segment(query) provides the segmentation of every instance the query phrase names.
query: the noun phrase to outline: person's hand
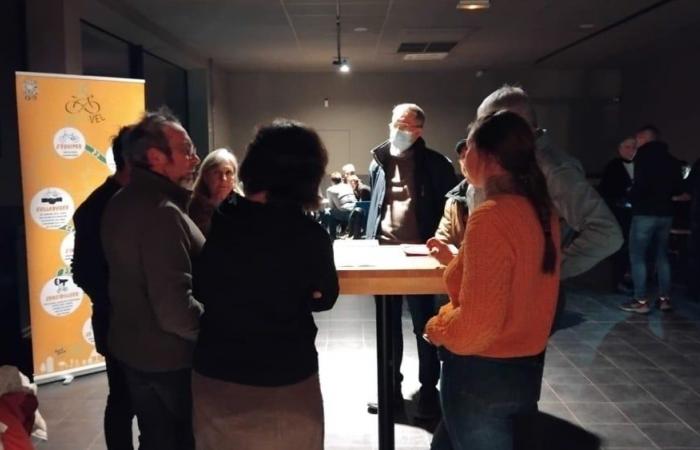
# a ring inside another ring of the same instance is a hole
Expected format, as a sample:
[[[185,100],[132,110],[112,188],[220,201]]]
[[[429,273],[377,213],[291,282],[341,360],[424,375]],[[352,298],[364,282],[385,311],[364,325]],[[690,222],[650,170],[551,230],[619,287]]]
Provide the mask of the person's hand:
[[[321,292],[319,291],[314,291],[312,294],[312,298],[316,300],[318,300],[322,298],[323,296]]]
[[[439,261],[443,265],[447,265],[451,262],[454,257],[447,244],[433,237],[429,239],[426,243],[431,255]]]

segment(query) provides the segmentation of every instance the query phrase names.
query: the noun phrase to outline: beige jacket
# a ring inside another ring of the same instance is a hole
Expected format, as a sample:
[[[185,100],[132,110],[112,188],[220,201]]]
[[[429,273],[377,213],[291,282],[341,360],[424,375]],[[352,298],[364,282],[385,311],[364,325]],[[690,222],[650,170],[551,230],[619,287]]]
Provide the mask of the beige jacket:
[[[443,214],[438,227],[435,233],[435,237],[439,240],[447,244],[452,244],[459,248],[463,241],[468,214],[468,210],[465,196],[468,184],[464,179],[454,188],[448,192]]]

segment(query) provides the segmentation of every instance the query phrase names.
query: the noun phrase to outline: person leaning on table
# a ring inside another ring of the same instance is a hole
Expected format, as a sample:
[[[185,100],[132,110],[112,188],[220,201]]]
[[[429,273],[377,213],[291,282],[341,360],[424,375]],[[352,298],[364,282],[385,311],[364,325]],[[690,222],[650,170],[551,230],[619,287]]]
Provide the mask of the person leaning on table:
[[[509,450],[513,448],[513,417],[536,412],[542,378],[543,355],[555,313],[559,282],[559,224],[550,200],[545,179],[535,160],[535,138],[529,124],[516,113],[500,111],[478,120],[471,128],[467,150],[462,157],[470,184],[485,190],[486,200],[470,214],[463,244],[454,260],[446,244],[436,239],[429,240],[428,245],[439,260],[449,263],[444,276],[450,300],[425,326],[426,339],[440,347],[443,358],[440,392],[443,421],[434,434],[431,449],[468,448],[472,450]]]

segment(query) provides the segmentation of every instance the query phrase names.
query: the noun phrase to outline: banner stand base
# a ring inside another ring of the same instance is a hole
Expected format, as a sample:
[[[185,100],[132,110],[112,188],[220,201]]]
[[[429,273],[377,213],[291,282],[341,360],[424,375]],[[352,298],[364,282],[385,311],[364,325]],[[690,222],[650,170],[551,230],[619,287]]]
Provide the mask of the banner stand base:
[[[105,363],[98,363],[78,368],[55,372],[44,375],[35,375],[34,380],[34,384],[41,385],[51,383],[57,381],[61,381],[66,385],[71,383],[75,377],[101,372],[106,370]]]

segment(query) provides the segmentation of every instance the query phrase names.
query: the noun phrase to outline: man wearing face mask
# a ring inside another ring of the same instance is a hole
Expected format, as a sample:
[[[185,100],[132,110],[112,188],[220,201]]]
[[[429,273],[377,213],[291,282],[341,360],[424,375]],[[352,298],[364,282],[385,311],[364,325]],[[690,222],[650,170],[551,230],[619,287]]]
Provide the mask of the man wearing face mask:
[[[434,235],[443,213],[446,193],[456,184],[454,169],[448,158],[433,150],[427,148],[422,136],[425,119],[424,111],[416,104],[401,104],[394,107],[389,128],[389,139],[372,150],[373,160],[370,166],[371,201],[368,215],[366,239],[379,239],[380,244],[421,244]],[[411,315],[418,348],[420,389],[416,416],[425,420],[439,416],[439,401],[436,386],[439,379],[440,366],[436,349],[422,338],[423,330],[427,321],[436,311],[434,295],[411,295],[406,297]],[[394,406],[403,406],[401,383],[403,378],[400,372],[403,349],[401,322],[402,296],[390,296],[394,341]]]

